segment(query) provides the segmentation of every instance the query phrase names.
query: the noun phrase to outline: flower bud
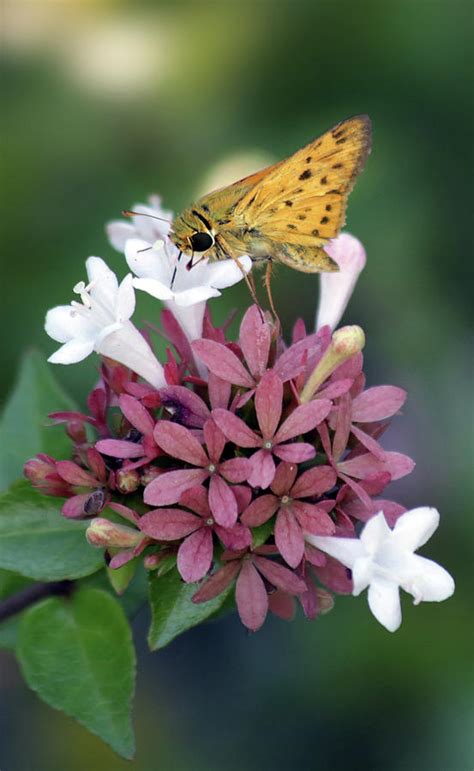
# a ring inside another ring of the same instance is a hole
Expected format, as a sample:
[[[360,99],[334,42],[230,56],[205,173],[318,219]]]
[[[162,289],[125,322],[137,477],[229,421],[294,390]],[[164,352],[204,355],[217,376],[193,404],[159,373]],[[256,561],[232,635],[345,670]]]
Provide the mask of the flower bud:
[[[140,474],[134,469],[121,468],[117,471],[115,476],[117,489],[124,494],[134,493],[140,485]]]
[[[56,474],[56,466],[54,461],[47,456],[43,455],[28,460],[24,465],[24,473],[33,485],[37,485],[43,482],[52,474]]]
[[[150,466],[145,467],[141,474],[140,481],[143,486],[146,486],[152,481],[162,474],[165,470],[158,467],[150,465]]]
[[[66,430],[67,434],[76,445],[81,445],[87,443],[87,436],[84,423],[78,420],[72,420],[67,423]]]
[[[103,547],[127,548],[136,546],[143,537],[140,532],[127,526],[121,525],[104,518],[94,518],[86,531],[86,537],[88,541],[92,546]]]
[[[331,343],[319,361],[306,383],[300,395],[300,403],[308,402],[316,392],[322,383],[345,361],[362,350],[365,344],[365,335],[361,327],[354,325],[340,328],[334,332]]]

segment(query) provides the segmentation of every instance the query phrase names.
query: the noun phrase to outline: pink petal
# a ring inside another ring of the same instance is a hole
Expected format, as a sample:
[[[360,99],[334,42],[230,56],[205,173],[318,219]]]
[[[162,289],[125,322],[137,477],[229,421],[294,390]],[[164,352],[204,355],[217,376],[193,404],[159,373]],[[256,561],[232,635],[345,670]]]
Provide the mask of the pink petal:
[[[292,594],[298,594],[306,590],[305,584],[296,574],[287,568],[265,557],[255,556],[254,563],[260,572],[276,587]]]
[[[209,458],[213,464],[217,464],[219,461],[225,446],[227,440],[223,433],[212,418],[205,421],[203,433],[204,433],[204,440],[207,447]]]
[[[404,404],[407,394],[405,390],[394,386],[379,386],[370,388],[363,392],[355,398],[353,404],[352,417],[353,421],[367,423],[386,419],[396,414]]]
[[[208,490],[201,485],[187,489],[183,492],[179,500],[181,505],[191,509],[199,515],[204,518],[210,517],[210,510],[208,500]]]
[[[62,479],[70,484],[77,486],[99,487],[103,484],[97,481],[97,479],[88,472],[83,469],[77,464],[71,461],[64,460],[56,462],[56,471]]]
[[[160,389],[160,394],[162,405],[172,416],[174,420],[182,424],[190,427],[201,428],[206,420],[210,417],[210,412],[204,401],[195,393],[186,387],[178,385],[173,385]]]
[[[251,488],[246,485],[233,485],[232,490],[237,502],[238,508],[239,513],[244,511],[250,503],[252,496],[252,492]]]
[[[209,372],[208,383],[208,391],[210,404],[212,409],[221,408],[227,409],[231,393],[231,383],[219,377],[212,372]]]
[[[392,481],[396,480],[411,473],[415,465],[414,461],[406,455],[395,452],[387,452],[385,461],[383,462],[374,457],[371,453],[364,454],[338,464],[338,469],[344,473],[357,478],[363,479],[368,476],[380,472],[387,471],[391,476]]]
[[[361,373],[363,362],[363,355],[359,352],[342,363],[333,373],[331,377],[331,382],[338,380],[349,378],[355,380]]]
[[[152,435],[155,422],[145,407],[135,398],[127,394],[122,394],[119,399],[119,403],[121,411],[129,422],[133,426],[144,435]]]
[[[199,603],[208,601],[216,597],[224,591],[232,582],[240,569],[240,561],[236,560],[228,562],[215,573],[208,578],[198,591],[192,596],[192,603]]]
[[[107,469],[104,462],[102,457],[98,451],[95,448],[91,447],[87,451],[87,462],[96,478],[101,481],[105,483],[107,476]]]
[[[302,531],[291,510],[285,508],[281,508],[278,513],[275,526],[275,541],[279,551],[283,558],[291,567],[296,568],[301,562],[304,552],[304,541]]]
[[[271,487],[273,493],[278,496],[288,494],[294,483],[297,473],[297,465],[284,462],[281,462],[277,467],[276,472]]]
[[[363,485],[358,483],[353,479],[345,474],[339,473],[340,478],[342,479],[351,490],[366,506],[370,506],[370,498],[365,489]]]
[[[232,413],[244,407],[251,398],[253,398],[256,389],[250,389],[241,393],[237,393],[233,400],[230,409]]]
[[[274,437],[276,443],[283,442],[310,431],[316,427],[328,414],[333,404],[328,399],[317,399],[297,407],[284,422]]]
[[[236,523],[232,528],[225,528],[216,524],[214,529],[219,538],[226,547],[228,549],[235,551],[245,549],[251,545],[252,541],[252,535],[250,529],[239,523]]]
[[[244,561],[236,585],[236,602],[239,615],[243,624],[252,631],[256,631],[264,624],[268,609],[268,598],[264,582],[253,565],[251,561]]]
[[[294,501],[291,506],[291,510],[296,517],[303,531],[315,535],[333,535],[336,530],[335,524],[329,515],[321,508],[316,505],[298,501]]]
[[[316,451],[312,445],[304,442],[291,442],[293,443],[279,444],[272,448],[274,455],[284,461],[295,464],[307,461],[315,457]]]
[[[262,440],[242,420],[228,410],[219,409],[212,410],[212,417],[227,438],[239,447],[250,448],[261,446]]]
[[[275,472],[275,464],[271,452],[265,448],[254,453],[249,460],[251,464],[251,472],[247,482],[253,487],[258,487],[262,489],[266,489],[270,485],[273,480]]]
[[[140,521],[140,516],[132,509],[122,504],[114,502],[108,502],[108,507],[120,515],[121,517],[134,524],[138,524]]]
[[[322,336],[318,333],[306,337],[290,346],[278,359],[275,364],[274,370],[283,382],[293,379],[304,371],[309,357],[316,355],[322,352],[324,344]]]
[[[365,506],[358,498],[343,504],[345,513],[352,517],[365,522],[380,511],[383,511],[386,520],[390,527],[394,526],[399,516],[406,511],[405,507],[393,501],[381,499],[375,499],[370,502],[370,506]]]
[[[213,516],[217,523],[225,527],[231,527],[235,524],[238,515],[237,502],[230,488],[222,477],[216,474],[211,476],[209,488],[209,505]]]
[[[353,588],[353,584],[350,571],[343,565],[331,557],[327,556],[325,567],[313,568],[318,578],[326,587],[339,594],[352,594]]]
[[[293,597],[287,593],[280,590],[277,590],[268,596],[269,609],[273,614],[286,621],[289,621],[293,619],[295,614],[295,602]]]
[[[80,518],[86,516],[84,507],[90,497],[90,493],[86,493],[84,494],[76,495],[66,500],[61,509],[61,512],[65,517],[73,519]]]
[[[161,506],[176,503],[180,500],[181,496],[185,490],[201,484],[208,477],[208,473],[204,470],[200,469],[191,469],[187,470],[180,470],[167,472],[161,475],[148,484],[144,491],[144,502],[153,506]]]
[[[323,567],[326,563],[326,556],[325,554],[308,543],[305,543],[305,557],[308,562],[313,565],[319,567]]]
[[[108,439],[98,440],[95,446],[99,452],[109,456],[123,459],[140,457],[145,454],[144,445],[124,440]]]
[[[274,435],[280,419],[282,410],[283,384],[280,378],[270,369],[262,377],[255,394],[255,409],[260,429],[264,439],[272,439]]]
[[[205,466],[209,464],[209,460],[207,456],[199,442],[188,429],[183,426],[167,421],[158,421],[154,430],[154,437],[157,444],[165,453],[195,466]]]
[[[252,378],[236,355],[226,346],[211,340],[201,339],[192,342],[192,350],[207,367],[212,372],[221,378],[233,384],[251,388],[255,384]]]
[[[228,481],[234,483],[240,483],[246,481],[250,475],[252,468],[250,461],[245,458],[233,458],[223,462],[219,466],[219,473]]]
[[[317,394],[317,398],[321,398],[334,399],[343,395],[349,391],[353,383],[353,380],[347,378],[328,383],[326,387],[321,390],[318,390]]]
[[[279,500],[273,495],[268,494],[259,496],[246,508],[241,517],[241,520],[244,524],[252,527],[256,527],[261,525],[273,516],[279,506]]]
[[[298,598],[302,606],[305,617],[311,620],[317,617],[318,609],[318,605],[316,588],[313,582],[309,576],[305,576],[304,579],[306,586],[306,591],[300,595]]]
[[[332,449],[334,460],[337,462],[346,449],[349,438],[351,425],[351,407],[352,401],[349,394],[345,394],[339,401],[336,407],[335,432],[333,439],[333,444]]]
[[[189,512],[176,508],[163,508],[153,510],[148,512],[141,517],[139,525],[141,530],[147,535],[157,540],[176,540],[185,537],[202,526],[202,519]]]
[[[130,548],[129,549],[125,549],[114,555],[110,561],[108,567],[113,570],[121,568],[135,558],[136,554],[134,549]]]
[[[267,366],[271,340],[271,329],[269,325],[262,317],[261,311],[255,304],[249,308],[245,314],[240,327],[239,343],[248,366],[253,376],[257,378],[263,374]]]
[[[295,498],[318,497],[332,488],[336,482],[336,473],[330,466],[324,465],[322,466],[317,466],[306,471],[301,474],[296,481],[291,490],[291,497]]]
[[[305,338],[307,333],[306,332],[306,328],[304,320],[302,318],[298,318],[295,323],[293,327],[292,334],[292,343],[295,343]]]
[[[211,529],[207,527],[203,527],[198,530],[187,537],[179,547],[177,558],[177,568],[184,581],[191,583],[198,581],[205,576],[211,567],[213,552],[213,542]]]
[[[354,425],[351,425],[351,432],[365,448],[381,461],[385,461],[386,457],[385,451],[379,443],[371,436]]]

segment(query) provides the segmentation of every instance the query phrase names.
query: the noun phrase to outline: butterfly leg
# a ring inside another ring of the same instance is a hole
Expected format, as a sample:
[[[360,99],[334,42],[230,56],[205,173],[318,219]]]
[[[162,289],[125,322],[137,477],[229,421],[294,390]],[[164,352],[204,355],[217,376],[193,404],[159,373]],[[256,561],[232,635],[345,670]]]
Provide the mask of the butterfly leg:
[[[179,261],[182,255],[182,251],[180,251],[178,256],[177,259],[176,264],[174,268],[170,286],[171,291],[173,288],[176,275]]]
[[[270,306],[271,311],[275,319],[276,325],[281,328],[280,320],[275,307],[271,287],[271,280],[273,265],[272,257],[268,257],[267,266],[265,276],[265,286]]]

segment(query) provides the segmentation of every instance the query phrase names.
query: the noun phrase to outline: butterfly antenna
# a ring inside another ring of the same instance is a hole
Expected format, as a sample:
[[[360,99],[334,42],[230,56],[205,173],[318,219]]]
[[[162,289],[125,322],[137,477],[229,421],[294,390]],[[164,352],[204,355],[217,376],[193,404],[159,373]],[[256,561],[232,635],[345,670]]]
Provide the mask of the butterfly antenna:
[[[170,286],[171,291],[173,288],[178,266],[179,261],[182,255],[182,251],[180,250],[173,273]]]
[[[139,216],[144,216],[152,218],[169,223],[173,222],[171,220],[154,215],[148,213],[129,210],[122,210],[122,215],[126,217]]]

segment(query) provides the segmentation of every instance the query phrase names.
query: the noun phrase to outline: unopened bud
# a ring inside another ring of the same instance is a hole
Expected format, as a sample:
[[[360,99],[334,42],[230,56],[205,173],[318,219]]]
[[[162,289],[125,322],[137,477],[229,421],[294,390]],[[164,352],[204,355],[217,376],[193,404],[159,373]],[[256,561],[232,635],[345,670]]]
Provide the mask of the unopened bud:
[[[162,474],[165,470],[160,468],[156,466],[152,466],[150,465],[143,470],[140,479],[141,485],[146,486],[152,481]]]
[[[85,427],[83,422],[78,420],[72,420],[67,423],[66,430],[67,435],[70,437],[75,444],[80,445],[87,443],[87,437]]]
[[[104,518],[94,518],[86,531],[86,538],[91,545],[98,547],[109,547],[122,548],[133,547],[137,545],[143,537],[140,532],[127,526],[121,525]]]
[[[140,484],[140,474],[134,469],[122,469],[117,470],[115,477],[117,488],[121,493],[126,494],[132,493],[136,491]]]
[[[306,383],[300,395],[300,402],[304,403],[309,401],[324,381],[345,361],[362,350],[365,344],[365,335],[361,327],[354,325],[340,328],[334,332],[331,343],[319,361]]]
[[[56,474],[56,466],[54,461],[50,460],[48,456],[44,456],[40,457],[36,457],[29,460],[24,464],[24,474],[29,479],[32,484],[37,485],[46,480],[46,478],[52,474]]]

